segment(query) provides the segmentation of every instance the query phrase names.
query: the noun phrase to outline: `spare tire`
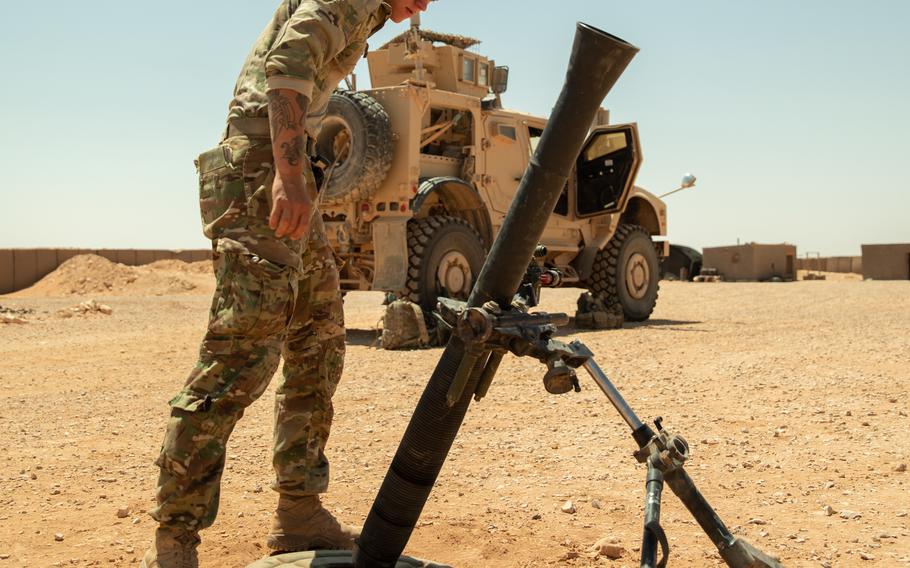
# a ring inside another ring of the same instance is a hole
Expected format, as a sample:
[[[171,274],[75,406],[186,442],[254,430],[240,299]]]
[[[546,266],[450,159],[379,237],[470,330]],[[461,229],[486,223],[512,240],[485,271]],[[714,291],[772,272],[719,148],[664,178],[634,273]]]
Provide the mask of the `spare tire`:
[[[393,149],[391,124],[388,114],[376,99],[365,93],[350,91],[340,91],[331,95],[321,129],[315,140],[316,154],[330,164],[335,163],[335,167],[327,184],[320,190],[320,200],[325,203],[340,204],[370,199],[386,177],[391,166]]]

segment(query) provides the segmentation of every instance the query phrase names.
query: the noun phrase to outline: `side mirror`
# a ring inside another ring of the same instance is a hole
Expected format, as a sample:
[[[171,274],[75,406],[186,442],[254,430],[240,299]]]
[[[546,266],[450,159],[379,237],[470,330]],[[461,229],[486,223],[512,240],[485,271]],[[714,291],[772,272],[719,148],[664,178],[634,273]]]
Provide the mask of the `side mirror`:
[[[492,90],[494,94],[499,95],[506,92],[508,85],[509,71],[509,67],[505,66],[496,66],[493,71]]]
[[[680,187],[674,190],[661,195],[658,197],[661,199],[677,192],[694,187],[696,182],[697,177],[690,173],[686,173],[682,178]]]

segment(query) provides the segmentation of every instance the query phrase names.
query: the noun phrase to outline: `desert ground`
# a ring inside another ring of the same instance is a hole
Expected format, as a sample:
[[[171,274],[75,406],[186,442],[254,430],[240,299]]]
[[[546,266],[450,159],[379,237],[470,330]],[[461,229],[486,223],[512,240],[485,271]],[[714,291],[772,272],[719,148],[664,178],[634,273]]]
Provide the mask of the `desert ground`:
[[[597,360],[642,419],[663,416],[665,426],[687,438],[693,451],[687,470],[730,528],[789,567],[910,566],[910,407],[910,282],[882,282],[832,275],[828,280],[785,283],[662,283],[657,307],[650,321],[608,331],[562,330],[561,340],[582,339],[597,355]],[[195,359],[207,316],[213,281],[206,267],[170,261],[139,269],[86,259],[61,268],[33,288],[0,299],[0,399],[0,567],[137,566],[155,527],[146,512],[153,504],[157,456],[168,412],[167,401],[181,386]],[[406,552],[459,567],[637,567],[645,470],[631,457],[634,446],[627,427],[591,379],[581,374],[582,392],[553,397],[543,390],[541,363],[510,357],[504,362],[487,399],[473,405]],[[336,399],[336,421],[328,452],[334,474],[326,505],[345,521],[362,523],[441,349],[392,352],[376,348],[382,294],[353,292],[345,297],[348,332],[346,369]],[[265,555],[264,539],[276,495],[270,490],[271,390],[246,414],[232,437],[219,518],[203,536],[202,567],[242,567]],[[671,546],[670,567],[720,567],[719,555],[670,490],[666,490],[662,518]],[[578,289],[545,290],[540,310],[574,312]],[[615,560],[590,550],[602,538],[623,550]]]

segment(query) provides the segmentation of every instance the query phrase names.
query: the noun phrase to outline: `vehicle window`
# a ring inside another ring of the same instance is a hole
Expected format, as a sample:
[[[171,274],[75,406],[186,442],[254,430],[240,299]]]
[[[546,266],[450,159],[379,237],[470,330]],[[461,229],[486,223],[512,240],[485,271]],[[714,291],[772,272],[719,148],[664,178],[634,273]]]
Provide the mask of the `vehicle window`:
[[[602,133],[595,135],[585,148],[577,162],[577,211],[580,216],[592,215],[616,209],[618,207],[635,162],[635,154],[631,139],[631,133],[626,131]]]
[[[467,82],[475,82],[475,60],[465,57],[463,60],[463,80]]]
[[[532,127],[528,127],[529,151],[529,155],[533,156],[537,149],[543,130],[538,128]]]
[[[568,215],[568,203],[569,183],[567,182],[562,191],[554,208],[554,213],[559,215],[566,216]]]
[[[509,139],[515,141],[517,140],[517,131],[515,126],[509,125],[497,125],[498,135]]]
[[[489,64],[485,63],[479,64],[478,84],[482,86],[487,86],[489,82]]]
[[[627,142],[625,132],[616,132],[598,136],[593,140],[585,152],[585,159],[590,162],[601,156],[604,156],[627,147]]]

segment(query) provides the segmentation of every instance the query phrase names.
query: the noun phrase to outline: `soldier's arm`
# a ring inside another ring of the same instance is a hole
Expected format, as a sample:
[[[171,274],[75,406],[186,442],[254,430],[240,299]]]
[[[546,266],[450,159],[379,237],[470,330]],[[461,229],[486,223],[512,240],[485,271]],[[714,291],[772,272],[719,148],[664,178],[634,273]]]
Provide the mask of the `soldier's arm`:
[[[313,178],[307,170],[310,166],[306,152],[305,121],[318,70],[329,62],[346,47],[346,38],[358,23],[370,15],[366,9],[370,2],[342,2],[322,0],[303,0],[281,31],[278,39],[266,58],[265,67],[269,92],[269,113],[276,173],[272,190],[273,204],[269,225],[279,237],[288,235],[296,240],[307,233],[314,207],[306,183]]]
[[[289,236],[294,239],[299,239],[308,233],[314,206],[311,196],[316,194],[315,188],[307,187],[313,178],[308,171],[310,166],[306,152],[306,138],[304,130],[308,106],[308,99],[299,92],[287,89],[273,89],[268,92],[269,102],[269,114],[273,154],[276,172],[272,190],[273,204],[269,224],[278,237]]]
[[[311,100],[318,72],[346,47],[349,34],[370,15],[367,9],[372,0],[344,1],[302,0],[281,31],[265,62],[265,69],[269,89],[288,89],[296,91]]]

